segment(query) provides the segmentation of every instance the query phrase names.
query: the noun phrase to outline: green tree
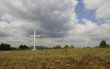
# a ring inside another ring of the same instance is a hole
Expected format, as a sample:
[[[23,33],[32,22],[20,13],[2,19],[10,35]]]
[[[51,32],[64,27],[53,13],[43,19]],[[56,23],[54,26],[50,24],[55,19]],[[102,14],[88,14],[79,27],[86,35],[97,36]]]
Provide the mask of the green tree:
[[[62,46],[58,45],[52,48],[56,49],[60,49],[61,47]]]
[[[17,48],[13,47],[11,47],[11,50],[17,50]]]
[[[8,44],[1,43],[0,46],[0,50],[2,51],[11,50],[11,46],[12,45]]]
[[[71,44],[70,48],[74,48],[73,44],[72,46]]]
[[[67,45],[64,46],[65,52],[67,54],[69,46]]]
[[[69,48],[69,46],[67,45],[65,45],[64,48]]]
[[[26,45],[20,45],[18,49],[21,50],[28,50],[30,48]]]
[[[100,48],[105,48],[110,47],[106,42],[105,40],[102,40],[99,45]]]

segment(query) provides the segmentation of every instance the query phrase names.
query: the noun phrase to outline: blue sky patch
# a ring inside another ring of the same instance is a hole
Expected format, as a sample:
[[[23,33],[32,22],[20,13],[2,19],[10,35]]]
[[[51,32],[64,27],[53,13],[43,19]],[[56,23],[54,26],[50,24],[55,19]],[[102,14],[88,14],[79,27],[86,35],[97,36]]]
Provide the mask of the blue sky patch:
[[[95,23],[99,23],[97,24],[103,23],[103,20],[99,19],[96,19],[95,15],[95,11],[94,10],[90,10],[86,9],[84,5],[83,0],[78,0],[78,4],[76,6],[75,10],[77,17],[77,18],[79,21],[79,23],[84,23],[83,20],[84,19],[90,20],[91,21]]]

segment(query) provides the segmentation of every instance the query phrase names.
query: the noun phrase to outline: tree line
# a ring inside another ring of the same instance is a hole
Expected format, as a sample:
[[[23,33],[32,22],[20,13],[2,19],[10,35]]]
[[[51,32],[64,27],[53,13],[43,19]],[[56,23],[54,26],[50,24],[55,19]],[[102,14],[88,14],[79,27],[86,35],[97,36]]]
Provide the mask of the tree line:
[[[94,48],[110,48],[110,45],[108,44],[107,43],[105,40],[102,40],[99,44],[99,45]],[[71,45],[65,45],[63,48],[75,48],[75,46]],[[52,47],[55,49],[62,48],[60,45],[56,45],[58,46]],[[85,48],[89,48],[91,47],[87,47]]]
[[[15,47],[11,47],[11,45],[9,44],[1,43],[0,46],[0,51],[4,51],[15,50],[29,50],[30,48],[26,45],[21,45],[17,48]]]
[[[25,45],[20,45],[18,48],[14,47],[13,46],[12,48],[10,44],[1,43],[0,46],[0,51],[4,51],[15,50],[31,50],[31,48],[24,44]],[[99,45],[94,48],[110,48],[110,45],[105,42],[107,41],[103,40],[102,40]],[[48,49],[58,49],[62,48],[60,45],[55,46]],[[69,46],[70,45],[64,45],[66,46],[62,47],[66,49],[67,48],[74,48],[74,46],[73,45]],[[86,47],[89,48],[91,47]]]

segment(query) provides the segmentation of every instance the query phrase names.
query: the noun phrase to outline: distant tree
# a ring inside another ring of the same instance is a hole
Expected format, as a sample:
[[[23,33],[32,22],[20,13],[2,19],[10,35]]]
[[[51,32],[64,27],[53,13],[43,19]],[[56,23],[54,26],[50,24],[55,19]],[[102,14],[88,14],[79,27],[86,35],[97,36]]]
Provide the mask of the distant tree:
[[[64,46],[65,52],[67,54],[69,46],[67,45]]]
[[[28,50],[30,48],[26,45],[20,45],[18,49],[21,50]]]
[[[17,50],[17,48],[13,47],[11,47],[11,50]]]
[[[61,48],[61,46],[59,45],[56,46],[52,48],[57,49]]]
[[[0,50],[3,51],[10,50],[11,49],[11,45],[2,43],[0,45]]]
[[[99,48],[99,46],[95,46],[94,48]]]
[[[93,48],[89,46],[86,46],[88,47],[84,47],[87,48]]]
[[[72,46],[71,44],[70,48],[74,48],[73,44]]]
[[[108,45],[107,43],[107,47],[110,47],[109,43]]]
[[[105,48],[110,47],[106,42],[105,40],[102,40],[99,45],[100,48]]]
[[[65,45],[64,48],[69,48],[69,46],[67,45]]]

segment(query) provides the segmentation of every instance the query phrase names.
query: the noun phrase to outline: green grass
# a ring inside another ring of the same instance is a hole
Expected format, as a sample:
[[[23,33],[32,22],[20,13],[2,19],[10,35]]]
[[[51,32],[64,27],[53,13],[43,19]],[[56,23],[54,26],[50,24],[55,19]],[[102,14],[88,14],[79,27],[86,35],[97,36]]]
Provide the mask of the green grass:
[[[110,48],[75,48],[71,49],[68,49],[67,53],[65,49],[48,49],[32,51],[31,50],[27,51],[0,51],[0,69],[8,69],[6,68],[11,69],[110,69]]]

